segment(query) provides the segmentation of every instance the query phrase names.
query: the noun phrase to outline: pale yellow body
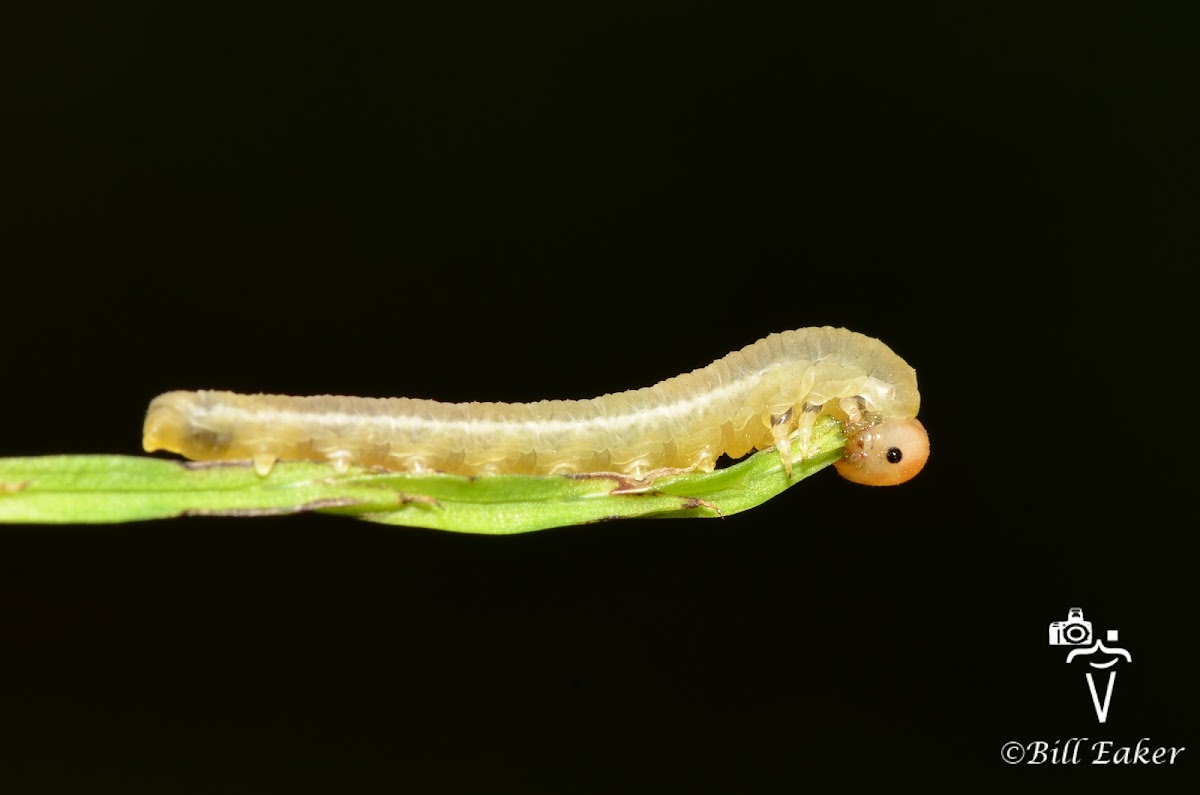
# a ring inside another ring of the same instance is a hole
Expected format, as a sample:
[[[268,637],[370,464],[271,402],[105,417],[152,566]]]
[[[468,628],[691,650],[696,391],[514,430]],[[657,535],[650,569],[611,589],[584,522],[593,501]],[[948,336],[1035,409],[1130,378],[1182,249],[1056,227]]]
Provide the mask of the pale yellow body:
[[[340,468],[353,464],[407,471],[435,470],[461,474],[618,472],[638,476],[662,468],[711,470],[722,453],[735,457],[776,444],[798,429],[804,434],[820,414],[833,414],[843,421],[863,415],[873,423],[915,417],[920,404],[914,370],[880,341],[848,330],[825,327],[775,333],[706,367],[644,388],[583,400],[555,400],[521,404],[491,403],[443,403],[421,399],[317,396],[246,395],[219,391],[171,392],[158,396],[149,406],[144,429],[145,450],[168,450],[196,460],[254,459],[262,472],[279,459],[328,460]]]

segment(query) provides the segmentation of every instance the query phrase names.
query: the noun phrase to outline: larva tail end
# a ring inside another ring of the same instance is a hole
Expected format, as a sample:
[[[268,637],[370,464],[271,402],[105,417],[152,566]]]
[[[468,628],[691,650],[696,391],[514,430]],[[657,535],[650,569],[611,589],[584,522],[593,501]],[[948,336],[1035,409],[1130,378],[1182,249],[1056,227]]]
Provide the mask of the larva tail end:
[[[143,449],[147,452],[164,451],[182,453],[183,443],[182,437],[186,428],[186,415],[183,409],[181,396],[187,393],[170,392],[158,396],[153,400],[148,408],[143,427]]]
[[[834,464],[841,476],[853,482],[865,485],[897,485],[908,481],[921,471],[929,457],[929,439],[923,425],[915,419],[885,421],[867,428],[851,437],[846,445],[843,458]]]

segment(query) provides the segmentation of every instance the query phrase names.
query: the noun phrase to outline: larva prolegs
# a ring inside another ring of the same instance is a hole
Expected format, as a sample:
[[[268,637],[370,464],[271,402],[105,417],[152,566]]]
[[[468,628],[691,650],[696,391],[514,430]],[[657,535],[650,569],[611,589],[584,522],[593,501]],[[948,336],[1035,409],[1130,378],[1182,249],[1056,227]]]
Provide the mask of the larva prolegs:
[[[259,476],[266,477],[270,473],[278,459],[276,455],[269,453],[256,453],[252,455],[252,461],[256,472]]]

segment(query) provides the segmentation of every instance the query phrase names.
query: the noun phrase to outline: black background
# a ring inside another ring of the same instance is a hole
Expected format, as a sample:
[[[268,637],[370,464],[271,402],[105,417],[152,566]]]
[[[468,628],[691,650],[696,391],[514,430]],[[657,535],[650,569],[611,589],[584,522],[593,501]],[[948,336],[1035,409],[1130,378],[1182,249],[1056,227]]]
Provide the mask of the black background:
[[[0,789],[6,792],[361,792],[792,791],[811,784],[874,785],[935,779],[1063,784],[1089,773],[1147,788],[1196,770],[1194,485],[1188,267],[1196,262],[1195,25],[1149,6],[1065,3],[1035,10],[810,4],[787,9],[715,2],[571,5],[515,1],[420,13],[292,4],[8,3],[0,21],[2,87],[0,454],[139,453],[142,412],[155,393],[180,388],[497,400],[585,397],[648,384],[704,364],[773,331],[831,323],[880,337],[917,368],[934,454],[924,474],[901,489],[862,489],[824,472],[758,509],[719,521],[628,521],[508,537],[478,537],[378,526],[338,518],[192,519],[121,526],[8,528],[0,532]],[[1046,643],[1046,627],[1080,605],[1099,632],[1116,627],[1135,662],[1121,670],[1108,725],[1097,726],[1082,674]],[[1002,744],[1084,737],[1189,747],[1172,770],[1005,766]]]

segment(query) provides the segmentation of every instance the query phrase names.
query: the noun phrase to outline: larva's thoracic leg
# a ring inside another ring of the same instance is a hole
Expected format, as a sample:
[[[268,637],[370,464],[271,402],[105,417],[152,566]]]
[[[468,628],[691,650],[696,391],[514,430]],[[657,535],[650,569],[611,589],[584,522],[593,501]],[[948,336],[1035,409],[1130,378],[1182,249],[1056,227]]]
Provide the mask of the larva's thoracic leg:
[[[792,471],[792,464],[791,447],[788,441],[791,434],[793,410],[789,409],[781,415],[771,415],[770,420],[770,428],[775,447],[778,452],[786,474],[790,479]]]
[[[847,424],[852,426],[857,424],[862,421],[862,416],[866,409],[865,403],[861,396],[855,396],[851,397],[843,398],[839,401],[840,408],[844,411],[847,416]]]
[[[799,435],[800,448],[804,459],[811,455],[811,441],[812,431],[821,413],[824,404],[813,404],[804,402],[797,424]]]
[[[771,433],[786,473],[790,478],[793,461],[792,454],[792,446],[789,442],[794,427],[799,446],[801,459],[806,459],[810,456],[812,431],[821,413],[823,405],[805,402],[798,413],[790,409],[782,415],[771,417]]]
[[[847,415],[847,419],[843,426],[843,432],[849,438],[853,437],[865,430],[881,422],[882,418],[878,412],[868,411],[867,405],[861,395],[842,399],[839,404],[841,408]]]

